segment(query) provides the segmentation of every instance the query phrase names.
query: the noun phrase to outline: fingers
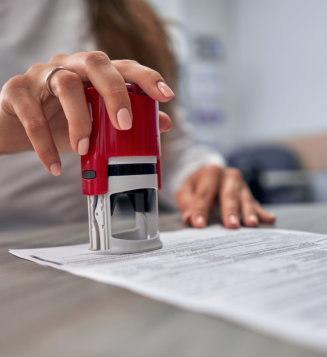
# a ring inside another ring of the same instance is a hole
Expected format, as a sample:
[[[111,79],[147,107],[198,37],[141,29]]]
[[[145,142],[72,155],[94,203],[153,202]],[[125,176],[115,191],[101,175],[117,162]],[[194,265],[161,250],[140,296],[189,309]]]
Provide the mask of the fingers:
[[[138,84],[147,92],[150,92],[155,99],[163,101],[169,100],[173,95],[167,94],[170,89],[165,84],[161,76],[156,72],[133,61],[126,60],[118,61],[111,61],[107,55],[102,52],[92,52],[78,53],[72,56],[64,55],[57,55],[51,59],[50,63],[63,65],[67,70],[56,72],[51,81],[51,87],[60,100],[69,123],[69,130],[71,145],[73,149],[81,155],[87,154],[89,142],[89,137],[91,130],[91,122],[84,97],[83,90],[83,81],[90,81],[104,99],[110,119],[115,128],[125,130],[131,129],[132,123],[132,115],[129,97],[125,83],[125,79]],[[164,132],[169,130],[171,126],[169,116],[159,113],[159,122],[160,130]]]
[[[176,200],[182,214],[182,217],[184,224],[190,224],[189,220],[192,213],[191,209],[194,202],[194,182],[192,181],[196,181],[196,175],[193,174],[184,182],[176,194]]]
[[[50,60],[50,63],[63,66],[70,71],[78,74],[83,82],[91,82],[93,85],[104,99],[107,111],[110,119],[113,125],[116,129],[127,130],[131,128],[132,124],[132,115],[131,106],[124,79],[118,71],[112,64],[109,58],[105,53],[98,51],[93,52],[77,53],[73,55],[57,55]]]
[[[226,228],[239,228],[241,223],[239,218],[241,212],[242,221],[245,226],[256,227],[260,222],[269,223],[273,223],[276,218],[260,206],[253,197],[239,170],[232,168],[223,168],[213,165],[201,169],[197,171],[187,179],[177,193],[176,198],[182,214],[184,223],[198,228],[206,226],[210,209],[214,204],[215,199],[219,196],[222,221]]]
[[[190,224],[192,226],[198,228],[202,228],[207,225],[209,212],[217,195],[217,189],[220,184],[222,169],[214,165],[209,166],[199,170],[183,185],[177,196],[177,200],[182,211],[184,223]]]
[[[172,125],[172,122],[169,116],[165,113],[161,111],[159,111],[159,126],[160,132],[166,132],[170,130]]]
[[[272,214],[263,208],[261,206],[258,202],[255,202],[255,206],[257,214],[261,222],[272,224],[273,223],[276,221],[276,217]]]
[[[66,70],[62,70],[55,73],[55,74],[51,81],[51,87],[55,94],[59,100],[68,122],[69,137],[72,149],[82,155],[86,155],[89,148],[89,138],[92,128],[91,120],[84,93],[83,84],[81,78],[78,74]]]
[[[217,195],[217,188],[219,187],[221,178],[221,168],[217,166],[212,165],[205,168],[201,170],[201,174],[198,176],[195,191],[194,197],[196,204],[193,203],[194,207],[190,219],[191,225],[195,227],[201,228],[207,225],[209,212]]]
[[[243,224],[246,226],[254,227],[259,226],[259,222],[269,223],[273,223],[276,219],[274,215],[271,214],[261,207],[259,203],[255,201],[246,183],[243,181],[241,173],[236,169],[226,169],[225,172],[223,182],[220,193],[221,201],[221,212],[224,225],[228,228],[240,228],[240,222],[239,215],[241,212]]]
[[[70,71],[66,69],[54,72],[49,80],[49,84],[53,93],[58,98],[63,111],[68,122],[68,129],[71,148],[81,155],[87,154],[89,146],[89,137],[91,133],[92,124],[85,97],[83,82],[79,74]],[[31,90],[36,98],[41,95],[41,101],[46,102],[46,98],[51,97],[45,87],[44,79],[49,72],[53,67],[53,65],[39,63],[31,67],[26,73],[30,83],[33,83],[33,89]],[[36,84],[35,78],[39,78]]]
[[[257,213],[256,201],[254,199],[250,191],[245,183],[243,183],[243,187],[242,187],[240,196],[241,206],[242,218],[244,225],[249,226],[257,226],[259,225],[259,221]]]
[[[27,135],[30,140],[33,147],[40,160],[46,169],[54,175],[57,176],[61,174],[61,167],[60,158],[52,137],[48,123],[38,102],[32,97],[27,94],[24,89],[20,94],[16,93],[16,97],[12,105],[25,130]]]
[[[247,185],[244,182],[243,184],[240,196],[241,203],[241,207],[242,219],[245,226],[259,226],[260,221],[261,222],[270,224],[275,222],[276,217],[263,208],[261,206],[253,197]]]
[[[177,193],[176,198],[182,214],[184,223],[198,228],[207,226],[209,212],[214,203],[216,197],[219,196],[222,221],[226,228],[239,228],[241,223],[239,217],[241,212],[243,222],[245,226],[255,227],[259,225],[259,222],[272,223],[275,221],[275,216],[271,214],[261,207],[259,203],[255,201],[247,185],[243,180],[242,175],[239,170],[232,168],[225,169],[212,165],[199,170],[189,177]]]
[[[240,226],[239,216],[240,208],[240,194],[242,186],[242,176],[239,170],[235,169],[225,169],[224,173],[223,180],[220,192],[220,200],[222,221],[227,228],[239,228]]]
[[[261,206],[257,201],[255,201],[247,185],[244,182],[242,189],[240,198],[241,200],[241,205],[242,219],[245,226],[258,226],[260,222],[272,224],[271,223],[275,223],[276,217],[267,211],[263,208]]]
[[[170,100],[174,95],[170,88],[166,85],[159,73],[141,65],[134,61],[126,60],[111,61],[105,53],[98,51],[92,52],[83,52],[72,55],[58,55],[52,58],[50,63],[63,66],[67,69],[80,75],[83,82],[91,82],[103,98],[111,121],[114,127],[118,129],[127,130],[131,128],[132,124],[132,116],[131,105],[125,83],[125,81],[136,83],[149,95],[156,100],[165,102]]]
[[[149,68],[142,65],[135,61],[127,60],[120,60],[116,61],[111,61],[114,65],[122,75],[125,81],[135,83],[139,85],[150,97],[161,102],[167,102],[174,97],[174,92],[170,88],[165,82],[161,75],[157,72]]]
[[[49,126],[48,119],[57,119],[57,112],[64,113],[68,124],[69,138],[72,149],[82,155],[88,153],[89,141],[92,124],[85,98],[83,84],[91,82],[104,99],[111,122],[117,129],[128,130],[132,125],[132,119],[131,106],[125,80],[138,84],[145,92],[158,101],[168,101],[174,96],[171,90],[165,83],[160,74],[133,61],[111,61],[105,53],[96,51],[66,55],[58,55],[52,58],[48,64],[40,63],[33,65],[23,76],[19,76],[7,82],[1,92],[0,104],[3,109],[6,102],[6,113],[8,130],[15,127],[16,139],[18,143],[24,142],[18,147],[25,147],[31,143],[46,169],[56,175],[60,173],[60,160],[54,140],[64,136],[62,131],[52,133]],[[62,66],[66,69],[54,72],[49,79],[51,89],[58,99],[51,96],[47,90],[45,84],[46,75],[55,66]],[[172,123],[167,114],[159,113],[160,131],[168,131]],[[58,128],[52,124],[51,128]],[[8,119],[12,117],[12,122]]]

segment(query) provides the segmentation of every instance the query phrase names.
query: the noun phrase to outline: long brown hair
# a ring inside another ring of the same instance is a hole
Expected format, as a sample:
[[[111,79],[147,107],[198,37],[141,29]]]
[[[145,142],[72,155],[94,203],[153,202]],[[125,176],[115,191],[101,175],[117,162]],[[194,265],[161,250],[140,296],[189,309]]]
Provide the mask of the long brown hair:
[[[97,42],[98,48],[107,53],[111,59],[133,59],[146,66],[156,70],[162,75],[170,86],[174,88],[176,75],[175,70],[175,61],[167,34],[165,32],[163,24],[150,5],[143,0],[90,0],[90,4],[92,16],[92,29]],[[172,117],[171,104],[161,105],[161,109],[165,111]]]

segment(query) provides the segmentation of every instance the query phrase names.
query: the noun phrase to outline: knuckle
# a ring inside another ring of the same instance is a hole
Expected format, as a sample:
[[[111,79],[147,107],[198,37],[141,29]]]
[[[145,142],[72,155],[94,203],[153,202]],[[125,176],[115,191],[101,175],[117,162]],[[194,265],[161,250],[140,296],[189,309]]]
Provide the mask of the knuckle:
[[[129,59],[124,59],[126,60],[121,60],[120,63],[125,66],[134,66],[138,65],[139,67],[140,63],[135,60]]]
[[[197,196],[200,201],[203,202],[210,198],[210,197],[212,194],[212,189],[208,187],[203,187],[197,191]]]
[[[104,92],[106,97],[110,98],[111,97],[115,96],[120,97],[122,98],[125,94],[125,90],[118,87],[116,88],[110,88],[105,90]]]
[[[43,158],[49,157],[48,158],[50,157],[48,156],[53,156],[53,152],[51,147],[49,146],[44,147],[46,148],[39,148],[37,151],[38,155]],[[49,160],[50,162],[52,161],[50,160]]]
[[[65,53],[59,53],[61,54],[57,54],[50,58],[49,62],[48,63],[50,64],[59,63],[62,58],[68,55],[64,54]]]
[[[104,96],[110,98],[108,97],[116,96],[122,98],[126,97],[127,100],[128,98],[128,96],[126,86],[124,81],[122,79],[122,81],[117,83],[114,85],[109,86],[103,89]]]
[[[108,56],[105,52],[101,51],[93,51],[89,52],[85,52],[84,55],[84,61],[86,66],[94,66],[105,65],[110,63],[110,60]]]
[[[24,126],[28,134],[36,134],[42,131],[44,127],[44,126],[43,122],[39,119],[35,117],[30,117],[30,118],[25,120],[23,123]]]
[[[10,92],[14,91],[18,89],[26,88],[27,84],[27,79],[25,75],[16,75],[7,81],[3,87],[2,91]]]
[[[222,210],[225,214],[229,215],[230,214],[238,214],[240,209],[239,205],[235,202],[225,202],[223,206],[222,204]]]
[[[216,176],[220,175],[222,171],[222,168],[216,165],[210,165],[206,167],[206,171],[211,175]]]
[[[157,81],[162,79],[162,77],[160,73],[155,70],[152,69],[148,67],[143,66],[144,71],[146,76],[149,76],[153,81]]]
[[[58,71],[54,77],[53,80],[58,87],[59,92],[63,90],[71,90],[81,85],[82,85],[82,81],[79,75],[73,72],[65,71]]]
[[[250,189],[245,186],[243,186],[241,192],[241,193],[243,200],[244,200],[251,203],[252,204],[256,203],[255,202],[255,201],[250,190]]]
[[[226,201],[237,201],[239,198],[239,193],[237,191],[233,190],[228,190],[224,192],[223,191],[222,198]]]
[[[227,172],[229,176],[233,177],[233,178],[238,180],[242,180],[243,177],[241,171],[239,169],[233,168],[229,168],[228,170],[227,168]]]
[[[132,73],[136,71],[141,74],[148,78],[152,81],[156,81],[163,80],[163,79],[160,73],[154,69],[151,68],[143,65],[138,62],[134,60],[128,59],[124,60],[120,60],[112,61],[112,62],[116,68],[120,71],[128,71]]]
[[[141,67],[145,67],[138,62],[134,60],[130,59],[124,59],[122,60],[112,60],[111,62],[118,71],[123,71],[139,69]]]
[[[39,62],[35,64],[34,63],[31,67],[30,66],[26,72],[26,75],[30,75],[34,76],[35,74],[39,75],[43,71],[45,66],[47,66],[43,63]]]

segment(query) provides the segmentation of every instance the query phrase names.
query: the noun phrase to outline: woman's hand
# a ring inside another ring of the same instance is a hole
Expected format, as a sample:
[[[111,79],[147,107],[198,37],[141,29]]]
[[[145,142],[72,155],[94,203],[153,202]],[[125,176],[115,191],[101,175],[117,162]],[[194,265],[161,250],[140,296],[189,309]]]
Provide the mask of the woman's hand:
[[[243,180],[239,170],[232,168],[223,168],[215,165],[211,165],[200,169],[191,175],[182,186],[177,193],[176,197],[183,216],[184,223],[199,228],[204,227],[208,224],[209,210],[219,203],[222,222],[228,228],[240,228],[240,213],[244,225],[254,227],[259,225],[259,222],[272,223],[275,221],[275,217],[262,208],[259,203],[255,201],[247,185]]]
[[[130,60],[121,60],[111,61],[105,53],[96,51],[79,53],[68,55],[61,54],[52,58],[48,64],[40,63],[34,65],[23,75],[16,76],[10,79],[3,87],[0,94],[0,153],[10,153],[34,149],[45,168],[54,175],[59,175],[61,171],[59,152],[71,149],[83,156],[88,152],[92,124],[84,93],[84,85],[91,83],[103,97],[111,122],[116,129],[127,130],[132,127],[132,119],[131,106],[125,82],[137,83],[149,96],[158,101],[163,102],[169,101],[174,95],[159,73]],[[55,96],[51,95],[44,84],[47,73],[57,66],[64,66],[65,70],[59,70],[52,75],[49,84]],[[169,130],[171,124],[170,119],[165,113],[159,113],[159,124],[161,131]]]

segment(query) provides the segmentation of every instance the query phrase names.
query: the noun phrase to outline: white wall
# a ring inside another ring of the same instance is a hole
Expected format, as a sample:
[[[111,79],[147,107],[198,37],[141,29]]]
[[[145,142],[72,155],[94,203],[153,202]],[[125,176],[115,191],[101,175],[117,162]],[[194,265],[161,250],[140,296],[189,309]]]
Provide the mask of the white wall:
[[[231,19],[230,26],[230,46],[232,104],[234,115],[240,126],[239,133],[241,140],[246,141],[271,139],[327,131],[327,0],[245,0],[232,0],[229,13]]]
[[[181,30],[176,38],[178,43],[176,47],[183,66],[189,71],[194,68],[194,59],[189,47],[192,36],[201,33],[215,35],[223,41],[225,48],[225,75],[226,79],[223,83],[225,94],[223,105],[227,120],[212,127],[196,128],[195,134],[203,136],[203,141],[215,141],[217,147],[230,148],[243,143],[278,139],[327,131],[327,0],[166,0],[149,0],[163,13],[164,17],[177,19],[182,25]]]

